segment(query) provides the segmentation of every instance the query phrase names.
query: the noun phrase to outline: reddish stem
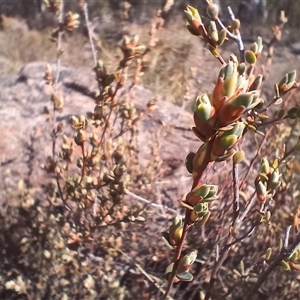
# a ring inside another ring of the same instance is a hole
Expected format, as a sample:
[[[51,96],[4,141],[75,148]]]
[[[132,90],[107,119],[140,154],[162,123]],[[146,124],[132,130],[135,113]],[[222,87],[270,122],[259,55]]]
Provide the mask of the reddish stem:
[[[176,271],[178,267],[179,261],[181,257],[182,252],[184,243],[187,235],[188,230],[191,226],[191,219],[190,221],[192,211],[190,209],[186,209],[184,223],[183,228],[183,232],[181,238],[180,243],[177,248],[177,250],[175,256],[173,269],[169,279],[165,294],[163,299],[167,299],[168,296],[171,290],[176,275]],[[193,181],[192,189],[198,185],[200,183],[202,176],[210,161],[210,157],[213,143],[216,137],[212,137],[207,146],[205,156],[203,162],[197,171],[197,175],[195,177]]]

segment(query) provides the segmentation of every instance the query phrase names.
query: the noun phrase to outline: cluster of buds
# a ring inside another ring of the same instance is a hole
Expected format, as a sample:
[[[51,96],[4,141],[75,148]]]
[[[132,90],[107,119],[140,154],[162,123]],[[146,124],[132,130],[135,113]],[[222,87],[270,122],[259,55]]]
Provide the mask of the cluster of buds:
[[[111,103],[111,102],[114,97],[116,89],[111,85],[116,81],[118,82],[119,87],[123,86],[125,80],[125,76],[123,75],[121,70],[117,70],[117,71],[109,74],[107,73],[106,68],[102,60],[98,60],[96,65],[94,68],[94,70],[96,74],[96,78],[99,84],[102,88],[101,92],[96,93],[95,97],[97,103]]]
[[[187,254],[180,258],[178,265],[176,269],[176,275],[174,279],[174,283],[181,281],[190,281],[194,280],[192,275],[189,271],[192,265],[195,261],[197,257],[197,251],[190,252],[192,253]],[[167,280],[168,280],[173,271],[174,265],[174,263],[172,263],[166,268],[165,275]]]
[[[77,130],[84,129],[82,130],[86,129],[86,128],[88,124],[87,120],[85,116],[82,115],[78,118],[74,116],[73,115],[70,119],[71,121],[71,125],[73,129]]]
[[[230,159],[235,153],[234,147],[238,143],[242,136],[245,128],[245,123],[241,122],[237,122],[227,127],[226,130],[220,130],[217,135],[213,143],[210,160],[215,161],[222,161]]]
[[[47,64],[45,71],[44,78],[44,79],[46,82],[46,84],[52,84],[53,82],[53,72],[52,68],[50,64]]]
[[[68,195],[69,196],[78,203],[78,208],[83,209],[89,207],[94,203],[96,198],[97,198],[97,194],[93,188],[95,187],[95,183],[92,177],[88,176],[84,176],[84,178],[81,178],[77,176],[73,176],[75,177],[68,177],[67,181],[66,182],[66,191]]]
[[[249,85],[249,81],[245,75],[245,65],[243,64],[238,65],[237,60],[235,56],[231,56],[231,61],[220,70],[218,79],[213,92],[210,97],[206,94],[197,97],[194,112],[194,120],[195,124],[194,133],[204,142],[208,141],[220,128],[225,127],[240,119],[245,112],[252,109],[260,103],[259,90],[253,87],[260,88],[262,76],[258,76],[256,80]]]
[[[79,14],[70,12],[67,12],[64,18],[64,29],[68,31],[71,31],[77,28],[79,28],[78,27],[80,23],[79,18]]]
[[[244,122],[236,122],[221,129],[217,132],[214,140],[212,146],[210,153],[209,161],[218,161],[216,162],[225,161],[231,159],[236,152],[235,147],[242,137],[246,126]],[[206,157],[207,143],[203,143],[198,149],[196,153],[192,155],[190,154],[187,156],[186,163],[188,171],[195,177],[199,169],[202,165]]]
[[[185,14],[187,21],[187,30],[194,35],[203,37],[207,40],[209,49],[212,51],[219,46],[223,44],[226,39],[227,32],[226,28],[221,29],[223,30],[218,31],[215,20],[219,19],[218,18],[219,10],[217,5],[210,3],[207,8],[207,14],[211,20],[207,31],[202,21],[198,10],[191,6],[187,6],[187,10],[185,10]]]
[[[214,185],[208,185],[200,183],[193,190],[187,194],[185,201],[180,201],[180,205],[191,211],[190,220],[190,224],[197,223],[201,225],[206,223],[210,215],[209,205],[212,201],[217,199],[218,186]]]
[[[256,42],[255,42],[251,45],[249,50],[245,52],[245,58],[246,62],[247,62],[252,65],[255,64],[257,59],[260,55],[263,49],[262,38],[260,37],[258,37]]]
[[[58,37],[60,32],[62,33],[66,30],[67,31],[72,31],[77,28],[79,27],[80,22],[79,18],[79,14],[70,12],[66,13],[63,17],[63,20],[59,20],[59,25],[51,34],[50,40],[54,42],[56,41]],[[45,3],[47,8],[53,13],[59,15],[61,12],[61,8],[62,4],[61,0],[44,0]]]
[[[275,195],[276,191],[279,187],[281,184],[281,173],[280,175],[279,170],[277,167],[277,161],[274,162],[272,166],[271,167],[269,162],[266,158],[262,158],[261,163],[260,169],[260,173],[259,174],[255,180],[255,184],[257,197],[260,203],[264,203]]]
[[[79,145],[83,145],[83,144],[88,138],[86,133],[85,130],[88,124],[87,125],[87,120],[85,116],[84,117],[83,115],[78,118],[74,116],[73,116],[70,118],[72,127],[74,129],[78,132],[77,133],[74,139],[76,144]]]
[[[44,0],[45,6],[46,4],[47,9],[53,13],[57,13],[59,11],[61,4],[61,0]]]
[[[51,96],[51,101],[53,104],[55,110],[59,112],[61,112],[63,110],[64,106],[64,99],[61,93],[57,91],[54,91]]]
[[[125,36],[121,46],[121,49],[123,53],[123,60],[119,63],[122,68],[129,66],[133,58],[141,57],[142,56],[146,54],[149,50],[143,45],[138,45],[139,38],[140,37],[136,35],[131,39],[127,36]]]
[[[276,96],[281,96],[283,95],[293,88],[294,88],[298,87],[298,83],[296,81],[297,74],[296,70],[293,71],[286,74],[285,75],[279,83],[278,86],[276,83],[275,88]]]

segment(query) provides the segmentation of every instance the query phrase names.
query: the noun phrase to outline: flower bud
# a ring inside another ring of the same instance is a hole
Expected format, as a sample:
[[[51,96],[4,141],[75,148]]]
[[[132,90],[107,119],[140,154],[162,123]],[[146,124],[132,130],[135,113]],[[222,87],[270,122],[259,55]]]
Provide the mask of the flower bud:
[[[225,65],[224,74],[224,95],[228,97],[229,98],[234,95],[236,90],[237,84],[238,74],[236,64],[231,61],[230,61],[226,67]]]
[[[224,81],[223,79],[219,77],[215,86],[212,96],[212,103],[216,111],[220,111],[219,110],[224,104],[228,99],[228,98],[224,96],[225,92],[224,91]]]
[[[69,31],[71,31],[76,28],[78,28],[80,22],[79,19],[79,14],[70,12],[66,13],[64,21],[64,28]]]
[[[207,7],[206,12],[210,19],[211,18],[213,20],[217,20],[218,18],[219,11],[219,7],[216,5],[212,3],[209,3]]]
[[[251,64],[251,65],[256,63],[256,57],[255,53],[250,50],[249,50],[247,51],[246,51],[245,55],[245,59],[247,63]]]
[[[267,199],[267,192],[266,187],[260,180],[256,186],[256,191],[258,200],[262,203],[264,203]]]
[[[245,154],[246,153],[242,150],[240,150],[236,152],[233,157],[233,162],[235,165],[240,163],[244,160]]]
[[[297,75],[296,70],[295,70],[291,72],[286,74],[285,75],[282,79],[278,85],[279,92],[280,96],[287,92],[296,84],[295,80]]]
[[[200,121],[205,122],[209,120],[214,113],[215,111],[214,107],[212,106],[209,98],[207,94],[202,94],[202,95],[197,97],[196,99],[195,108],[195,112],[199,117]]]
[[[201,18],[197,9],[193,7],[188,5],[186,10],[184,11],[187,21],[191,27],[197,30],[198,28],[202,23],[202,22]]]
[[[208,30],[210,38],[211,38],[215,43],[218,42],[219,38],[218,31],[216,25],[217,24],[213,21],[211,21],[209,26],[209,30]]]
[[[221,46],[224,42],[226,39],[227,34],[227,30],[225,28],[223,29],[219,32],[219,38],[217,42],[218,46]]]
[[[185,162],[186,167],[189,173],[192,174],[193,172],[193,162],[195,155],[195,153],[194,152],[190,152],[187,156]]]
[[[265,173],[265,174],[269,173],[270,168],[269,161],[268,162],[267,158],[264,157],[261,159],[261,163],[260,172]]]
[[[183,230],[182,225],[182,220],[180,216],[175,216],[177,217],[174,217],[173,221],[169,229],[169,241],[170,243],[173,247],[178,245],[181,239],[182,234]]]
[[[261,53],[263,48],[262,40],[263,39],[259,36],[256,41],[256,42],[253,43],[250,47],[250,51],[252,51],[255,55],[257,59]]]
[[[240,26],[240,20],[238,19],[234,19],[231,23],[230,25],[232,30],[235,31],[239,30]]]
[[[199,147],[193,160],[193,177],[195,177],[197,173],[197,171],[202,164],[204,160],[206,153],[207,143],[204,143]]]
[[[201,202],[197,204],[194,208],[194,210],[200,218],[207,214],[209,210],[209,206],[207,202]]]
[[[77,133],[76,137],[74,139],[76,144],[78,145],[82,145],[88,138],[86,132],[83,130],[79,130]]]
[[[49,64],[47,64],[45,71],[44,78],[48,84],[52,82],[53,78],[53,74],[51,65]]]
[[[197,257],[197,251],[194,251],[180,258],[178,265],[177,273],[183,273],[189,270],[191,266],[195,261]]]
[[[225,131],[220,131],[215,140],[214,141],[212,148],[212,154],[216,157],[220,157],[226,154],[226,152],[233,148],[242,136],[245,126],[246,125],[242,122],[237,122],[237,123],[233,125],[232,129]]]

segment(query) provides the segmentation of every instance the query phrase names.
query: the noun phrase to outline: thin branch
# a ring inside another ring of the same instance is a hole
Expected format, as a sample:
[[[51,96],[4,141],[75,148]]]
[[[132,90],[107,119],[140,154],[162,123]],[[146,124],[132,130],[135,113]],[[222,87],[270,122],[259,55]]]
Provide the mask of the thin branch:
[[[257,281],[253,286],[244,299],[247,300],[253,299],[253,295],[257,292],[260,287],[272,272],[281,262],[284,258],[288,256],[295,251],[295,249],[300,243],[300,235],[299,233],[296,239],[292,245],[287,250],[284,248],[282,248],[281,252],[278,256],[273,262],[259,277]]]
[[[90,43],[93,56],[95,67],[97,64],[97,51],[96,51],[91,32],[90,23],[88,13],[88,6],[86,2],[84,2],[83,6],[83,10],[85,18],[87,30]]]
[[[237,243],[242,241],[246,238],[251,236],[253,233],[256,227],[262,223],[259,221],[256,222],[256,223],[252,225],[250,229],[249,229],[247,233],[233,241],[233,242],[226,244],[225,248],[226,247],[231,247]]]
[[[234,34],[230,32],[220,19],[221,18],[217,18],[217,22],[221,28],[226,30],[227,34],[228,37],[236,42],[238,46],[240,54],[240,62],[244,62],[245,60],[245,50],[243,42],[239,31],[238,29],[237,34]],[[234,20],[236,19],[234,14],[230,6],[227,7],[231,19]],[[206,0],[207,4],[208,4],[211,2],[208,0]]]
[[[288,225],[290,226],[287,226],[284,239],[283,247],[286,249],[288,248],[289,237],[291,228],[292,228],[292,225]]]
[[[161,209],[170,211],[171,212],[176,214],[177,212],[177,211],[173,209],[166,206],[161,205],[148,200],[131,192],[128,190],[126,190],[126,194],[127,194],[142,202],[143,202],[153,207]]]
[[[238,46],[240,54],[240,62],[244,62],[245,60],[245,50],[241,35],[239,30],[238,30],[236,35],[232,34],[227,30],[227,32],[228,36],[236,42]],[[235,16],[230,6],[228,6],[228,11],[232,20],[235,20]]]
[[[109,126],[109,121],[111,117],[114,105],[113,106],[114,101],[114,97],[115,98],[118,91],[121,87],[120,83],[118,82],[114,92],[111,98],[111,103],[109,112],[107,116],[106,117],[106,121],[102,133],[99,144],[101,146],[104,141],[105,135],[106,132]]]
[[[238,164],[235,164],[233,161],[232,177],[233,175],[233,192],[234,196],[233,205],[233,219],[232,226],[234,226],[237,220],[239,213],[240,209],[239,200],[239,193],[238,176],[239,176],[238,169]]]
[[[60,3],[58,14],[58,24],[59,28],[58,29],[57,44],[56,49],[57,53],[56,68],[56,75],[55,80],[53,86],[54,90],[57,90],[59,79],[61,67],[62,44],[62,37],[64,33],[63,23],[64,21],[64,0],[61,0]],[[56,141],[57,137],[56,124],[56,106],[55,101],[53,101],[53,105],[52,120],[53,124],[52,135],[52,157],[55,162],[56,150]],[[56,173],[55,175],[56,182],[57,184],[58,192],[63,203],[65,208],[69,211],[73,211],[72,210],[66,203],[66,201],[64,197],[63,190],[60,184],[59,177]]]
[[[215,262],[208,286],[206,294],[204,300],[208,300],[209,299],[211,295],[211,291],[214,284],[216,280],[216,276],[218,272],[222,266],[226,258],[229,251],[230,251],[230,247],[228,247],[224,246],[219,257]],[[233,238],[231,234],[229,232],[228,237],[228,239],[226,244],[230,244],[232,242]]]
[[[145,271],[139,264],[137,264],[133,258],[128,256],[127,254],[122,251],[118,249],[115,249],[123,255],[128,259],[132,261],[135,266],[146,278],[150,283],[154,285],[157,289],[158,290],[163,294],[166,292],[161,288],[159,284],[156,283],[152,276]],[[173,298],[169,297],[168,296],[168,300],[174,300]]]
[[[85,151],[85,145],[84,140],[81,145],[82,157],[82,165],[81,174],[81,178],[79,182],[79,186],[81,184],[85,175],[85,164],[86,160]]]
[[[190,226],[189,223],[191,214],[191,210],[187,209],[186,208],[185,221],[184,219],[183,231],[180,243],[178,246],[175,257],[173,268],[172,272],[168,281],[168,283],[165,294],[163,298],[164,300],[167,299],[173,285],[176,274],[176,271],[178,267],[179,262],[183,248],[184,242],[186,238],[187,234],[187,232]]]
[[[250,172],[253,168],[254,164],[256,160],[259,156],[264,144],[267,140],[267,138],[270,133],[271,129],[269,129],[265,134],[261,143],[254,157],[251,161],[250,165],[246,173],[246,174],[241,182],[240,187],[241,188],[242,188],[247,178],[250,173]]]
[[[60,2],[60,3],[58,15],[58,25],[59,27],[58,32],[56,49],[57,53],[56,68],[56,75],[55,80],[53,86],[54,90],[57,90],[58,82],[59,82],[59,78],[61,66],[62,43],[62,37],[64,32],[63,29],[64,6],[64,1],[62,0]],[[52,120],[53,124],[52,137],[52,154],[53,160],[55,159],[56,139],[56,106],[55,101],[53,101],[53,105]]]
[[[254,204],[256,199],[256,192],[252,192],[254,193],[251,196],[249,202],[248,200],[248,204],[240,217],[237,219],[236,224],[238,224],[242,222]]]

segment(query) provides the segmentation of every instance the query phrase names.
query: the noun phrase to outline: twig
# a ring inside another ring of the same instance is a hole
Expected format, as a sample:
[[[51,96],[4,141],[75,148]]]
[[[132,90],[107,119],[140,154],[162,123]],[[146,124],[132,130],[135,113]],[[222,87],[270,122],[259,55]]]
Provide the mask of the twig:
[[[83,10],[85,18],[87,30],[90,43],[93,56],[95,67],[97,64],[97,51],[96,51],[91,32],[90,24],[88,14],[88,6],[86,2],[84,2],[83,6]]]
[[[247,233],[240,237],[230,243],[226,244],[225,247],[231,247],[237,243],[242,241],[246,238],[251,236],[254,231],[254,230],[257,226],[261,224],[260,220],[259,222],[258,220],[256,223],[252,225],[250,229],[249,229]]]
[[[268,268],[259,277],[257,281],[248,293],[244,299],[247,300],[253,299],[253,294],[257,291],[267,278],[272,272],[280,263],[284,258],[288,256],[295,251],[295,249],[300,243],[300,234],[299,234],[294,242],[288,249],[282,248],[281,252],[278,256]]]
[[[61,0],[60,3],[58,17],[58,27],[59,25],[57,40],[57,46],[56,48],[57,52],[56,71],[56,75],[55,80],[53,86],[54,90],[57,90],[59,79],[61,66],[62,44],[62,37],[64,33],[63,23],[64,21],[64,0]],[[52,119],[53,123],[52,136],[52,157],[55,162],[56,150],[56,140],[57,136],[56,127],[56,105],[54,100],[53,102],[53,108]],[[63,191],[60,184],[58,175],[56,174],[55,173],[55,177],[59,194],[64,206],[67,210],[72,211],[72,209],[66,204],[66,200],[64,198]]]
[[[227,30],[227,35],[237,43],[240,53],[240,61],[243,62],[245,61],[245,50],[241,35],[239,30],[238,30],[236,35],[233,34]],[[230,6],[227,7],[231,19],[234,20],[236,19],[234,14]],[[218,20],[220,20],[219,18]]]
[[[232,177],[233,175],[233,192],[234,196],[233,205],[233,219],[232,226],[234,226],[237,220],[239,213],[240,209],[239,202],[239,193],[238,176],[239,176],[238,169],[238,164],[235,164],[233,161]]]
[[[240,217],[237,219],[236,224],[238,224],[243,221],[246,216],[254,204],[256,197],[256,192],[252,192],[254,193],[251,195],[249,202],[248,200],[248,204]]]
[[[289,238],[291,227],[292,229],[292,225],[288,225],[286,229],[284,240],[283,246],[286,250],[288,247]]]
[[[226,258],[229,251],[230,251],[230,247],[228,247],[224,246],[218,259],[218,260],[215,261],[215,263],[210,279],[206,294],[204,300],[208,300],[209,299],[211,295],[211,291],[216,279],[215,277],[222,266]],[[228,239],[226,244],[230,244],[232,242],[233,238],[231,234],[229,232],[228,237]]]
[[[82,157],[82,163],[81,178],[79,182],[79,186],[81,184],[83,179],[85,175],[85,158],[86,160],[85,153],[85,145],[84,140],[81,145]]]
[[[245,50],[243,42],[241,36],[240,32],[238,30],[237,34],[234,34],[230,32],[220,19],[221,18],[217,18],[217,22],[221,28],[226,30],[227,34],[228,37],[236,42],[238,46],[240,54],[240,61],[243,62],[245,61]],[[234,14],[230,6],[227,7],[231,19],[234,20],[236,19]],[[208,0],[205,1],[207,2],[205,3],[210,4],[210,1]]]
[[[115,249],[123,255],[128,259],[132,261],[137,269],[146,277],[148,281],[154,285],[163,295],[165,292],[155,281],[152,276],[147,273],[140,265],[136,263],[132,257],[130,257],[125,253],[121,250],[117,249]],[[169,297],[168,300],[174,300],[173,298]]]
[[[102,132],[102,133],[99,144],[101,146],[104,140],[105,134],[108,128],[109,124],[110,117],[111,117],[114,105],[113,106],[114,99],[117,93],[121,86],[119,82],[118,82],[113,95],[111,98],[111,104],[109,112],[107,116],[106,117],[104,128]]]
[[[142,202],[146,203],[151,206],[157,208],[164,209],[162,210],[167,210],[171,212],[176,214],[177,212],[177,211],[173,209],[166,206],[161,205],[148,200],[131,192],[127,190],[126,189],[126,194],[127,194]]]
[[[59,28],[58,30],[57,45],[56,49],[57,53],[56,70],[56,75],[55,80],[53,86],[54,90],[57,90],[59,79],[61,64],[62,45],[63,27],[63,23],[64,5],[64,1],[62,0],[60,2],[58,18],[58,24]],[[52,154],[53,160],[55,159],[56,139],[56,105],[54,100],[53,103],[53,108],[52,119],[53,123],[52,138]]]

